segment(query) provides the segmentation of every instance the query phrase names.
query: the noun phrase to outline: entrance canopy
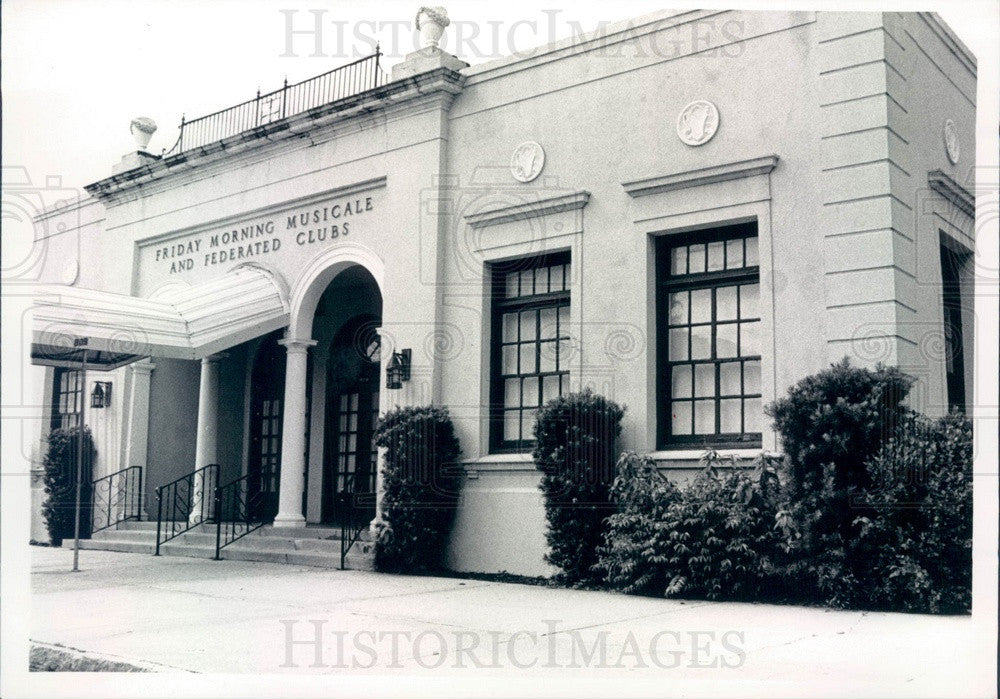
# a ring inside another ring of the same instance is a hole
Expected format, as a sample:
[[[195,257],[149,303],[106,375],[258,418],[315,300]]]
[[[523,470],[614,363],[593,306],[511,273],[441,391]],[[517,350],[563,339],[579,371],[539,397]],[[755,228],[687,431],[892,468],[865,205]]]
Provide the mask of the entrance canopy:
[[[78,367],[86,354],[87,365],[95,369],[112,369],[144,357],[199,359],[287,325],[289,318],[288,293],[279,279],[263,268],[247,266],[232,271],[213,281],[168,292],[153,298],[143,298],[66,286],[47,286],[38,291],[33,310],[31,355],[33,364]]]

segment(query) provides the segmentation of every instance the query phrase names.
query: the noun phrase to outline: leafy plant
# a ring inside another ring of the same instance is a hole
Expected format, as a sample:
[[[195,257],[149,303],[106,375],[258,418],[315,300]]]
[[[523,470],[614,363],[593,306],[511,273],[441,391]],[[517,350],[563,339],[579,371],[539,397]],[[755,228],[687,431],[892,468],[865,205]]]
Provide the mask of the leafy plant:
[[[47,449],[43,462],[44,468],[43,481],[47,497],[41,509],[53,546],[60,546],[63,540],[74,538],[74,516],[79,453],[80,428],[75,427],[54,430],[49,434]],[[83,450],[80,521],[80,537],[86,538],[90,537],[91,521],[91,493],[90,488],[96,453],[90,431],[86,426],[83,430]]]
[[[432,406],[395,408],[379,420],[375,432],[377,445],[386,449],[383,477],[382,519],[377,526],[375,549],[375,567],[381,571],[404,572],[422,572],[438,570],[442,565],[444,552],[454,516],[460,480],[455,464],[461,451],[447,408]]]
[[[969,607],[971,590],[971,425],[957,415],[940,421],[928,420],[901,404],[913,382],[895,369],[878,367],[874,370],[851,368],[846,360],[791,387],[788,396],[769,407],[786,451],[785,502],[776,519],[788,559],[784,575],[799,591],[800,599],[836,606],[932,612],[961,611]]]
[[[593,568],[598,558],[597,549],[602,543],[605,519],[613,512],[610,502],[610,489],[614,479],[615,443],[621,431],[623,407],[589,390],[552,399],[539,410],[535,428],[536,444],[532,453],[536,466],[543,474],[540,487],[544,495],[549,549],[546,560],[561,569],[561,579],[568,584],[588,584],[597,582],[599,578]]]
[[[669,529],[663,525],[668,521],[667,511],[680,500],[681,493],[674,483],[661,473],[652,459],[632,452],[625,452],[617,462],[617,475],[610,490],[618,511],[607,519],[603,545],[598,548],[599,560],[594,570],[602,573],[606,581],[611,587],[630,594],[662,595],[672,575],[665,552],[669,549]]]
[[[846,358],[828,369],[803,379],[789,389],[787,397],[777,400],[767,408],[781,439],[786,458],[783,477],[788,505],[783,516],[785,523],[793,525],[795,537],[785,542],[789,548],[799,551],[797,569],[792,574],[812,575],[822,596],[851,604],[841,589],[844,583],[839,570],[854,565],[845,543],[854,535],[850,493],[870,486],[866,463],[892,434],[908,413],[902,402],[912,386],[912,380],[895,368],[879,366],[874,370],[852,367]]]
[[[933,421],[911,414],[867,466],[873,487],[852,494],[858,515],[853,522],[856,533],[848,545],[857,564],[853,574],[863,592],[865,605],[877,608],[937,613],[966,612],[971,606],[972,534],[972,424],[959,414]]]
[[[626,453],[619,462],[619,474],[613,491],[620,511],[608,519],[609,527],[597,569],[604,571],[609,585],[625,592],[716,599],[756,600],[776,597],[782,589],[781,534],[776,524],[778,479],[774,455],[761,454],[751,470],[740,467],[736,460],[708,450],[702,458],[703,471],[682,490],[662,476],[649,458]]]
[[[759,457],[752,472],[739,467],[733,459],[723,459],[713,450],[703,455],[704,470],[683,491],[681,500],[669,510],[666,525],[669,531],[670,549],[666,552],[673,575],[665,591],[666,596],[703,597],[709,599],[760,600],[774,595],[778,589],[774,584],[781,572],[778,565],[780,539],[775,525],[777,510],[777,476],[771,459],[767,456]],[[729,468],[724,471],[719,468],[728,461]]]

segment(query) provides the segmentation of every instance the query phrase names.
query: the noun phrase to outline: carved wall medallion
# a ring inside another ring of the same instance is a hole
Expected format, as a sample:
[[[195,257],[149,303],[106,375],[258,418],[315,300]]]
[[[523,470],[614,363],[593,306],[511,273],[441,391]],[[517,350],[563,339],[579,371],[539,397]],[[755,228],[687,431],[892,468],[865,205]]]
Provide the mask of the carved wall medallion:
[[[718,128],[720,120],[719,113],[715,105],[707,100],[696,100],[687,105],[680,113],[677,120],[677,132],[680,139],[687,145],[698,146],[708,142],[715,134]]]
[[[957,130],[953,121],[949,119],[945,121],[943,132],[947,156],[952,164],[957,164],[960,156],[960,148]]]
[[[517,146],[512,155],[510,167],[513,177],[520,182],[530,182],[539,175],[544,165],[545,157],[544,151],[538,143],[533,141],[526,141]]]

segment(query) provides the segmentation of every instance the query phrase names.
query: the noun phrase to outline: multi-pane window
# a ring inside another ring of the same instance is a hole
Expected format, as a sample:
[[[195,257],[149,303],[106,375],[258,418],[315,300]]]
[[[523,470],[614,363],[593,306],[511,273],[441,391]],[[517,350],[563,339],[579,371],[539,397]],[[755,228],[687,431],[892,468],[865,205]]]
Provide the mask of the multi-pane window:
[[[756,225],[750,224],[701,232],[680,240],[674,237],[661,239],[658,253],[659,381],[659,441],[661,446],[684,444],[759,443],[761,438],[761,339],[759,270]]]
[[[940,249],[940,254],[942,277],[942,302],[944,326],[946,387],[949,410],[965,411],[966,395],[965,387],[964,338],[962,313],[961,272],[963,260],[961,255],[942,242]]]
[[[570,262],[567,253],[493,266],[491,405],[491,448],[498,451],[525,449],[533,440],[533,428],[539,406],[569,390],[569,358]]]
[[[56,368],[54,373],[53,398],[53,407],[51,423],[52,429],[67,428],[77,426],[79,419],[83,395],[83,389],[81,372],[72,369]]]
[[[282,413],[281,404],[283,399],[277,398],[270,399],[264,398],[261,403],[261,413],[259,417],[259,421],[260,475],[260,488],[262,492],[277,492],[278,485],[281,445]]]

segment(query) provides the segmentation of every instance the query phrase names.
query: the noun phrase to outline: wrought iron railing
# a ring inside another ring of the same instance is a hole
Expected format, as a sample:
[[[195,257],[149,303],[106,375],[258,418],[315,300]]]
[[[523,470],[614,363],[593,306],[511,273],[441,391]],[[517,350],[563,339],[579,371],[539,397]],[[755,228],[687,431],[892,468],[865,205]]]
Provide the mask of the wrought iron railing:
[[[309,110],[353,96],[388,83],[389,77],[380,66],[381,50],[376,46],[376,52],[372,55],[301,82],[289,85],[286,79],[282,88],[265,94],[258,92],[255,98],[220,111],[188,121],[182,117],[178,139],[168,153],[180,152],[205,145]]]
[[[339,494],[342,508],[340,513],[341,525],[341,552],[340,569],[345,569],[347,556],[354,544],[359,540],[362,533],[371,521],[371,514],[375,508],[377,495],[373,492],[355,492],[355,473],[350,473],[345,480],[344,490]]]
[[[241,477],[215,488],[214,495],[214,517],[216,524],[216,543],[215,560],[219,560],[222,548],[273,521],[275,514],[273,500],[268,493],[259,488],[255,490],[251,487],[269,479],[256,472]]]
[[[185,475],[156,489],[157,504],[157,533],[155,555],[159,555],[160,548],[162,544],[209,520],[214,508],[213,492],[218,479],[219,465],[211,464]]]
[[[92,520],[91,534],[129,520],[141,521],[143,492],[142,487],[143,470],[141,466],[131,466],[95,480],[91,484]]]

